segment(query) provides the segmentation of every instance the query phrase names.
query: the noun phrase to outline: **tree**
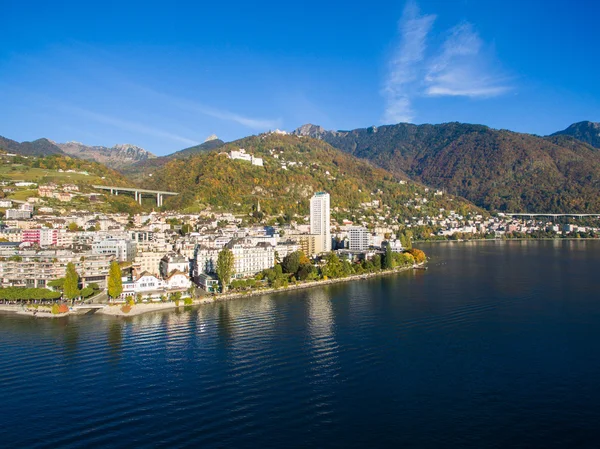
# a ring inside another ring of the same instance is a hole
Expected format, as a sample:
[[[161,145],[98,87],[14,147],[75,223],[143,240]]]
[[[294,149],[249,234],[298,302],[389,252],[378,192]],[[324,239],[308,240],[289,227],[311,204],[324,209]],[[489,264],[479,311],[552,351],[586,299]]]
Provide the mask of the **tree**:
[[[122,274],[121,269],[119,265],[116,261],[112,261],[110,267],[108,281],[108,295],[114,299],[120,296],[123,290],[122,281]]]
[[[88,287],[83,288],[80,292],[80,296],[84,298],[87,298],[93,295],[94,293],[94,289],[88,286]]]
[[[386,246],[386,250],[383,261],[383,268],[386,269],[391,269],[394,267],[394,263],[393,254],[389,242]]]
[[[64,286],[65,280],[65,278],[59,278],[48,282],[47,285],[49,287],[55,288],[59,290],[62,290]]]
[[[412,248],[406,252],[410,254],[414,257],[416,263],[420,264],[421,263],[425,262],[426,258],[426,257],[425,253],[421,250]]]
[[[296,274],[299,268],[302,256],[303,255],[301,251],[296,251],[289,254],[283,259],[282,266],[284,272],[289,273]]]
[[[222,291],[225,291],[230,282],[231,277],[234,273],[234,257],[232,251],[227,248],[222,249],[219,253],[217,261],[216,273],[221,283]]]
[[[332,279],[342,277],[345,275],[343,262],[339,258],[336,254],[332,252],[327,256],[327,260],[326,264],[322,268],[322,272],[323,276]]]
[[[79,230],[79,226],[74,222],[71,222],[68,226],[68,231],[71,232],[75,232]]]
[[[80,296],[80,291],[78,287],[79,283],[79,276],[76,271],[73,262],[68,262],[66,269],[66,273],[64,282],[63,291],[64,297],[70,300],[73,300],[79,296]]]

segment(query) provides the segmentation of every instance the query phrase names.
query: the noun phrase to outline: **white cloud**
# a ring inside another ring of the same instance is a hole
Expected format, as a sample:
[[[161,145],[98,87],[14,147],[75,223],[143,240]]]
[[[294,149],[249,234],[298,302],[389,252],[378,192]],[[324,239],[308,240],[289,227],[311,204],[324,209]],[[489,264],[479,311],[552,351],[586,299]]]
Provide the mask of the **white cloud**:
[[[479,36],[474,30],[471,24],[465,23],[453,28],[445,41],[440,55],[432,62],[425,78],[426,87],[425,94],[429,96],[455,96],[478,97],[492,97],[504,93],[510,89],[501,75],[495,75],[494,61],[493,56],[485,52],[485,47]]]
[[[272,130],[281,127],[281,119],[269,119],[248,117],[237,113],[222,109],[219,109],[196,102],[160,92],[151,88],[132,83],[128,83],[128,85],[142,92],[147,95],[151,95],[169,103],[175,107],[222,120],[231,121],[237,123],[250,129],[261,131]]]
[[[428,51],[427,42],[435,21],[436,15],[421,15],[417,5],[411,1],[406,6],[399,22],[399,38],[396,50],[388,64],[388,72],[382,92],[385,102],[384,123],[411,122],[416,114],[412,101],[417,97],[435,97],[448,96],[455,97],[488,98],[503,94],[511,89],[507,78],[501,74],[498,64],[493,55],[470,23],[462,23],[452,28],[441,46]]]
[[[383,91],[386,103],[384,122],[404,122],[411,121],[413,117],[411,106],[409,87],[419,78],[419,67],[423,60],[426,47],[426,38],[432,27],[435,20],[435,15],[421,16],[417,5],[413,2],[409,2],[406,6],[398,25],[400,37],[398,47],[389,63],[389,71]]]
[[[113,126],[120,129],[156,137],[164,138],[191,146],[196,145],[200,142],[163,130],[159,129],[153,126],[148,126],[141,123],[129,121],[73,106],[65,106],[67,105],[61,107],[61,109],[74,114],[88,118],[97,122]]]

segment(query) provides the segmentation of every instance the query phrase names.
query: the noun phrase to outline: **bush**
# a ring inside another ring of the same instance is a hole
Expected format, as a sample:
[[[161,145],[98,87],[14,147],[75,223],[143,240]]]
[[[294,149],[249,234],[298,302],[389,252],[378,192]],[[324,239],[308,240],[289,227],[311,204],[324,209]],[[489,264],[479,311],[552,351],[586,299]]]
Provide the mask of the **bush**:
[[[54,315],[59,313],[59,305],[56,303],[55,302],[52,306],[51,311],[52,315],[53,313]]]
[[[175,306],[178,307],[179,307],[180,300],[179,299],[175,299],[174,302],[175,302]]]
[[[58,313],[67,313],[69,312],[69,308],[67,304],[60,304],[58,307]]]
[[[184,298],[184,305],[192,305],[193,303],[193,302],[192,298],[191,298],[187,297],[189,298]]]
[[[121,311],[126,314],[130,312],[132,308],[130,305],[125,305],[121,307]]]
[[[136,303],[135,302],[134,298],[130,296],[130,297],[127,298],[126,303],[127,305],[131,307],[132,306]]]

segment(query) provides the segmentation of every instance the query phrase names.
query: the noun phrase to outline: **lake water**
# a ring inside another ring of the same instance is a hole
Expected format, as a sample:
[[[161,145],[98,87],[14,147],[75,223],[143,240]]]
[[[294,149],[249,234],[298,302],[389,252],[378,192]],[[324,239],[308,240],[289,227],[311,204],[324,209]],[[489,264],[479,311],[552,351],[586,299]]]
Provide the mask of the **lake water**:
[[[598,448],[600,439],[600,241],[541,242],[492,242],[420,245],[432,257],[428,270],[198,307],[182,312],[156,313],[123,319],[90,315],[47,320],[0,314],[0,447],[224,447],[419,447],[491,447]]]

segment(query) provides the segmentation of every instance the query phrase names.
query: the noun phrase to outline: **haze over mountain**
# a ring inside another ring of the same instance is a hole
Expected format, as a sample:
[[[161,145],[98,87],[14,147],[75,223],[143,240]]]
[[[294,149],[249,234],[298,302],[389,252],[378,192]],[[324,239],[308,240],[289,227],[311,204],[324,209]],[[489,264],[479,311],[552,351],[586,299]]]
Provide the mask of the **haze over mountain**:
[[[552,136],[563,135],[567,135],[600,149],[600,122],[582,121],[582,122],[574,123],[564,130],[552,134]]]
[[[156,158],[155,155],[135,145],[129,144],[117,144],[112,147],[98,146],[91,146],[78,142],[71,141],[66,143],[55,143],[63,152],[71,156],[102,163],[111,168],[120,169],[140,161]]]
[[[204,143],[180,150],[165,156],[157,157],[141,160],[128,166],[121,167],[120,170],[134,181],[140,181],[157,170],[165,166],[170,161],[174,159],[182,159],[213,150],[225,144],[215,135],[211,135]]]
[[[63,151],[53,142],[45,138],[41,138],[33,141],[29,141],[19,142],[0,136],[0,149],[10,152],[26,156],[44,156],[54,154],[63,154]]]
[[[480,206],[492,210],[515,212],[600,212],[600,150],[568,136],[541,137],[504,130],[497,130],[481,125],[450,123],[435,125],[402,124],[357,129],[350,131],[326,131],[322,127],[307,124],[294,131],[297,135],[318,138],[350,154],[370,161],[395,173],[404,173],[425,184],[445,189],[450,193],[462,196]]]

